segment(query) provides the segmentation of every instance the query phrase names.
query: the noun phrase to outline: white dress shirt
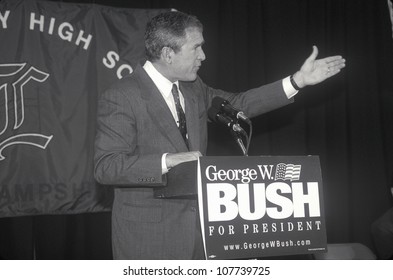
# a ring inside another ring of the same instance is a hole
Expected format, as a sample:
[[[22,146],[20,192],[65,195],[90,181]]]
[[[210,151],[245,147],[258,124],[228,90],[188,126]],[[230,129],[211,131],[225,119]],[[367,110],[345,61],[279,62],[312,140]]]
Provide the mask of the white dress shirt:
[[[146,61],[143,67],[147,73],[153,81],[162,95],[168,106],[178,126],[179,125],[175,102],[172,94],[172,90],[173,84],[177,85],[179,93],[180,102],[184,112],[185,112],[185,103],[184,98],[180,90],[179,86],[179,82],[177,80],[174,84],[166,78],[160,73],[156,69],[150,61]]]

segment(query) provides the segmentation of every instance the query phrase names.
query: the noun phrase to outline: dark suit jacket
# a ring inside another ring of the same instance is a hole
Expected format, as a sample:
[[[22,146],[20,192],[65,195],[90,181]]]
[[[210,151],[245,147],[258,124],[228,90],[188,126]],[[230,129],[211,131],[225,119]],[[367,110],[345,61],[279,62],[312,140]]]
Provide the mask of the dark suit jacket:
[[[114,259],[191,259],[196,231],[197,207],[195,199],[153,199],[153,188],[165,186],[167,177],[162,175],[161,158],[163,153],[175,153],[188,151],[171,113],[159,91],[142,67],[138,66],[130,76],[122,79],[99,97],[97,131],[95,147],[95,178],[100,183],[115,186],[115,195],[112,213],[112,237]],[[242,93],[234,94],[208,87],[199,78],[193,82],[180,82],[180,89],[185,99],[185,109],[190,150],[198,150],[204,155],[207,147],[207,111],[213,98],[218,95],[230,101],[233,106],[240,108],[250,117],[278,108],[291,102],[285,95],[280,81]]]

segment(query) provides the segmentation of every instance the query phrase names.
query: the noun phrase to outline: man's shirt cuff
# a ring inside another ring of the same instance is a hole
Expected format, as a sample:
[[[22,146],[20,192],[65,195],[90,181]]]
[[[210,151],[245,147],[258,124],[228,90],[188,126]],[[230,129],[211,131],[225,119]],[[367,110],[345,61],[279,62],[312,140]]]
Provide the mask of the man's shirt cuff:
[[[162,175],[163,175],[169,172],[169,169],[167,168],[166,161],[166,157],[168,153],[164,153],[162,156],[161,161],[162,171]]]
[[[289,99],[294,97],[298,92],[292,85],[290,81],[290,75],[282,80],[283,88],[285,93],[288,98]]]

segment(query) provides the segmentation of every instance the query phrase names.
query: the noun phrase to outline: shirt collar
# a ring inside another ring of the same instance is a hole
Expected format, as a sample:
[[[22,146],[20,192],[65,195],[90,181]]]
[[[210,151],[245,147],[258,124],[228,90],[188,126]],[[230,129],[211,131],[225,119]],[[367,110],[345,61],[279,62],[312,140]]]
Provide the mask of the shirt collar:
[[[146,61],[143,67],[144,69],[157,87],[161,93],[164,97],[168,97],[171,94],[173,83],[166,78],[158,71],[150,61]],[[174,84],[176,84],[179,88],[179,83],[177,80]]]

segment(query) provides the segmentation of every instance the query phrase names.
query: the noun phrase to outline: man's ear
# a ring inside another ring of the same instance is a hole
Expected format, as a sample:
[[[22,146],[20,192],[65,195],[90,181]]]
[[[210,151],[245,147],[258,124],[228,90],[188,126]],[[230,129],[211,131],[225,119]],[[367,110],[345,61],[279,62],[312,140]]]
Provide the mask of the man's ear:
[[[161,52],[161,56],[163,60],[164,61],[168,63],[169,64],[173,63],[172,62],[172,57],[174,53],[173,49],[169,47],[163,47]]]

